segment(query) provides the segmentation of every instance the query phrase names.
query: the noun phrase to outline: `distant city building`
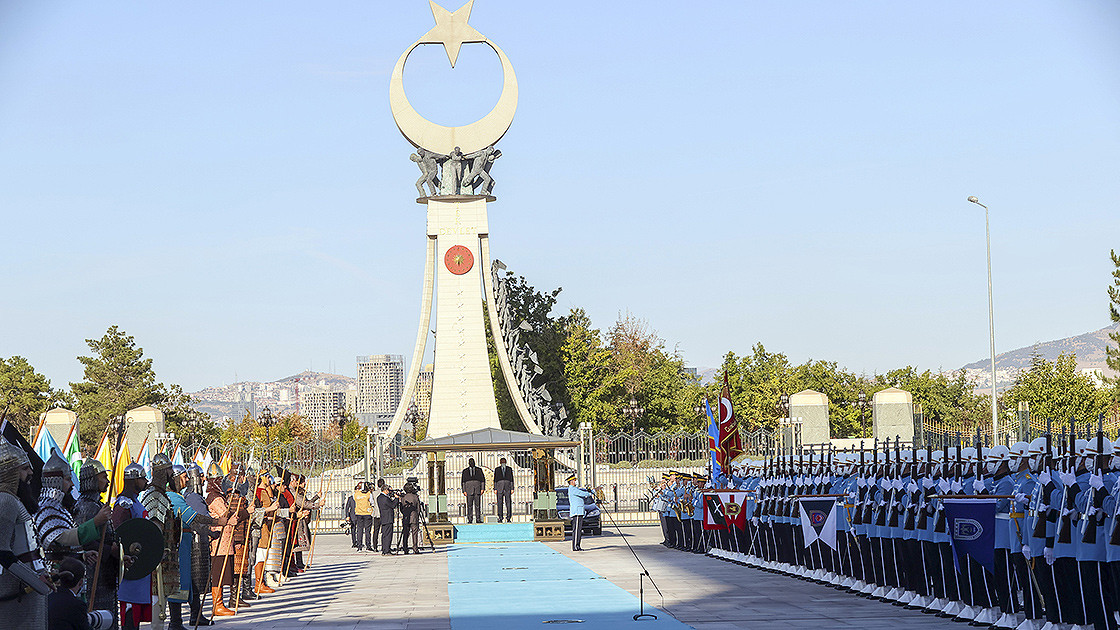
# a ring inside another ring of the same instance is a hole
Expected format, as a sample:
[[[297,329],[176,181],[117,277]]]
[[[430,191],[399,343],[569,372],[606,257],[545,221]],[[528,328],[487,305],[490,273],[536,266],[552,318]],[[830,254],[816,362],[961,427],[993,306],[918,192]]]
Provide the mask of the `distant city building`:
[[[371,355],[357,357],[357,402],[355,411],[360,414],[394,414],[403,394],[404,384],[404,363],[402,355]]]
[[[332,429],[343,411],[352,411],[355,406],[356,394],[352,391],[305,391],[300,392],[300,412],[312,429],[318,433],[325,433]]]
[[[434,380],[434,368],[433,364],[425,364],[423,368],[419,373],[414,400],[418,415],[418,419],[427,419],[430,411],[433,384]]]
[[[695,379],[698,378],[698,369],[695,367],[683,367],[682,370],[683,374],[690,377]]]
[[[243,419],[247,413],[256,419],[258,412],[253,385],[248,383],[240,383],[234,398],[230,417],[232,421],[238,421]]]

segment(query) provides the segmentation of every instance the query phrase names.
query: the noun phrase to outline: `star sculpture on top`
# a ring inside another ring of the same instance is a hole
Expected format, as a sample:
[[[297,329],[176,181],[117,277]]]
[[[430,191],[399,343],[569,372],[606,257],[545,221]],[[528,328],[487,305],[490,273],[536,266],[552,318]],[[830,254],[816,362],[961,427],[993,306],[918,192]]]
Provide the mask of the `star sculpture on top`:
[[[454,12],[450,12],[432,0],[430,0],[431,9],[437,25],[427,32],[418,42],[425,43],[436,43],[443,44],[452,67],[454,68],[462,43],[481,43],[486,41],[485,37],[467,23],[469,19],[474,0],[470,0]]]

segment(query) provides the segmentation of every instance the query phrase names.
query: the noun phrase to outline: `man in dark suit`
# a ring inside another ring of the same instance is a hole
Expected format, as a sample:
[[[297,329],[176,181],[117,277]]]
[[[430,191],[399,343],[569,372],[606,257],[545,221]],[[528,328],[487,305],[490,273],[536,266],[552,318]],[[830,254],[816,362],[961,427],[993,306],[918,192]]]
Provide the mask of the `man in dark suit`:
[[[499,466],[494,469],[494,491],[496,495],[498,523],[503,521],[503,509],[504,507],[505,522],[510,522],[512,514],[512,492],[514,488],[514,478],[512,468],[508,466],[506,458],[502,457],[499,461]]]
[[[481,512],[481,496],[485,488],[485,476],[483,470],[477,467],[473,458],[469,458],[467,468],[462,471],[462,490],[466,498],[467,523],[482,523]]]
[[[85,568],[82,562],[72,557],[67,557],[59,563],[60,582],[58,590],[48,595],[47,604],[48,627],[52,630],[91,630],[86,611],[87,605],[76,594],[84,582]]]
[[[381,488],[381,492],[377,498],[377,505],[381,518],[380,522],[381,538],[381,555],[394,555],[392,548],[392,544],[394,521],[394,513],[399,500],[392,495],[390,487],[386,484]]]

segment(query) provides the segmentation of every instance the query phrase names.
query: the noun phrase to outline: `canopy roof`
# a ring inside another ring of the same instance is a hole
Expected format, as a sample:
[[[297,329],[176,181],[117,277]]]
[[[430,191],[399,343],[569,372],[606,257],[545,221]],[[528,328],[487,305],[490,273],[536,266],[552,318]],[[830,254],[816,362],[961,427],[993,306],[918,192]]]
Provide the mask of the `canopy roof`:
[[[580,442],[557,437],[487,428],[427,440],[403,447],[404,451],[501,451],[540,448],[557,448],[577,446]]]

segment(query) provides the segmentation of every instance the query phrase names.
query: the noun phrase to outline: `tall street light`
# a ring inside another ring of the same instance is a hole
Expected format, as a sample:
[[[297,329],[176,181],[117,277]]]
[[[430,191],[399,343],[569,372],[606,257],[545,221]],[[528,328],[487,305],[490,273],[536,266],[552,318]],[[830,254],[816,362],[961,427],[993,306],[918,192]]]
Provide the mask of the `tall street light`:
[[[638,462],[638,447],[636,431],[637,421],[641,418],[644,413],[645,409],[639,406],[635,398],[631,397],[629,402],[629,406],[622,408],[623,416],[631,419],[632,425],[632,438],[634,441],[634,462]]]
[[[995,445],[997,428],[996,370],[995,360],[996,356],[995,350],[994,327],[993,300],[990,237],[989,209],[978,200],[977,196],[969,196],[968,201],[984,208],[985,212],[986,245],[987,255],[988,301],[989,312],[991,376],[991,403],[992,443]]]

